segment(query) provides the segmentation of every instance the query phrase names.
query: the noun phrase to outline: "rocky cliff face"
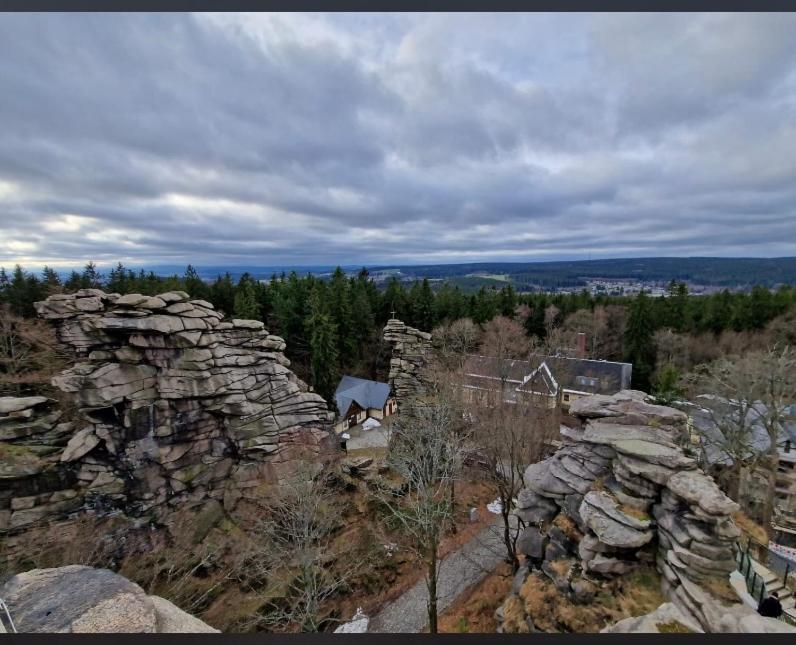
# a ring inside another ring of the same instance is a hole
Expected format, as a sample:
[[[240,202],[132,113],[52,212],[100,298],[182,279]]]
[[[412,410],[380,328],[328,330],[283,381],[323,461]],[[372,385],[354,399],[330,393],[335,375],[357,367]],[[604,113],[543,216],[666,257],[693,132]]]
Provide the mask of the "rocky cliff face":
[[[0,498],[0,527],[16,529],[60,513],[84,506],[97,509],[120,508],[132,516],[152,512],[157,516],[178,504],[218,498],[229,509],[263,483],[275,483],[294,467],[296,458],[327,459],[338,454],[331,429],[332,416],[323,398],[313,393],[290,370],[282,339],[267,332],[261,322],[248,320],[225,321],[210,303],[191,299],[182,291],[154,296],[107,294],[98,290],[83,290],[71,295],[57,295],[35,305],[40,315],[56,324],[58,338],[73,350],[77,363],[52,380],[57,387],[70,394],[80,413],[75,425],[59,423],[60,412],[46,398],[6,399],[0,406],[0,450],[6,458],[0,472],[4,486]]]
[[[524,476],[525,489],[518,496],[518,517],[526,523],[517,545],[528,558],[519,578],[537,567],[554,582],[560,593],[581,602],[589,602],[601,580],[626,574],[641,566],[655,566],[662,575],[662,592],[674,603],[670,613],[681,615],[680,623],[707,631],[745,631],[741,622],[752,610],[737,604],[724,605],[710,591],[729,588],[728,575],[735,569],[734,546],[740,534],[730,516],[738,508],[683,450],[685,414],[671,408],[647,404],[643,392],[623,391],[616,395],[586,397],[574,403],[569,412],[585,421],[585,429],[567,431],[564,444],[552,457],[528,467]]]
[[[390,319],[384,327],[383,339],[392,345],[392,355],[390,363],[389,380],[399,404],[411,397],[424,394],[426,389],[422,381],[422,371],[426,366],[429,359],[431,348],[431,334],[408,326],[400,320]]]

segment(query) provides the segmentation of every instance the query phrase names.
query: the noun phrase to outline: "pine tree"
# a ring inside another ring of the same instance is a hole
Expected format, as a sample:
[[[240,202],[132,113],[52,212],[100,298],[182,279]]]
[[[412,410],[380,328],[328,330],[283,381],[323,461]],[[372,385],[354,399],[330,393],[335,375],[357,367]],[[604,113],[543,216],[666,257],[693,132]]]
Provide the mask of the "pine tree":
[[[208,299],[210,296],[210,289],[203,279],[202,280],[195,268],[190,263],[186,269],[183,279],[185,290],[187,292],[195,299]]]
[[[336,326],[327,312],[321,299],[319,289],[314,289],[310,298],[310,314],[306,322],[310,338],[312,382],[316,391],[329,403],[330,407],[334,407],[334,393],[340,379],[338,346],[339,342]]]
[[[66,281],[64,285],[65,291],[68,293],[72,293],[82,288],[82,278],[80,274],[76,271],[72,270],[69,277]]]
[[[412,325],[423,331],[431,331],[434,325],[434,295],[431,289],[428,279],[424,278],[421,282],[415,282],[410,292],[410,297],[412,313]]]
[[[256,320],[260,320],[260,307],[252,280],[245,274],[241,279],[235,291],[233,310],[235,318]]]
[[[123,294],[130,293],[130,289],[131,281],[128,277],[128,271],[120,261],[116,267],[109,272],[106,287],[107,291]]]
[[[211,287],[210,292],[211,301],[216,308],[227,315],[234,310],[235,288],[229,272],[226,272],[223,277],[219,275]]]
[[[650,392],[650,379],[655,363],[655,348],[653,340],[653,335],[655,328],[649,299],[643,289],[630,304],[629,313],[625,335],[625,353],[627,360],[633,364],[633,384],[635,388]]]
[[[329,282],[328,294],[329,302],[328,312],[337,330],[338,344],[338,355],[345,361],[356,355],[357,351],[354,328],[356,324],[353,317],[350,288],[349,283],[342,269],[338,265]]]
[[[516,295],[511,283],[500,289],[499,298],[499,308],[502,316],[510,317],[514,316],[517,303]]]
[[[45,265],[42,272],[42,281],[44,290],[48,296],[62,291],[63,286],[60,277],[56,271]]]
[[[6,303],[8,290],[10,286],[10,282],[4,267],[0,267],[0,303]]]
[[[87,288],[100,289],[102,286],[102,277],[93,261],[90,261],[84,268],[84,270],[81,276],[81,288]]]
[[[388,281],[382,301],[382,320],[386,320],[393,317],[400,319],[406,322],[410,315],[409,306],[409,301],[404,287],[398,279],[393,277]]]
[[[526,333],[532,337],[536,337],[541,340],[545,338],[547,333],[547,329],[545,325],[545,313],[546,303],[543,297],[531,301],[530,306],[531,311],[525,322]]]

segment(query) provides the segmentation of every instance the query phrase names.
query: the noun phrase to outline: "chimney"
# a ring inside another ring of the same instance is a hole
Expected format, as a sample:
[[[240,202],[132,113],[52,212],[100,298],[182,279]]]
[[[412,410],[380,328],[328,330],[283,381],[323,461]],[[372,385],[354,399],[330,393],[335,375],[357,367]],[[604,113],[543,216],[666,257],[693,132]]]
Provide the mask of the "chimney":
[[[577,339],[576,354],[578,358],[585,359],[587,354],[586,349],[586,334],[583,332],[579,332],[577,335]]]

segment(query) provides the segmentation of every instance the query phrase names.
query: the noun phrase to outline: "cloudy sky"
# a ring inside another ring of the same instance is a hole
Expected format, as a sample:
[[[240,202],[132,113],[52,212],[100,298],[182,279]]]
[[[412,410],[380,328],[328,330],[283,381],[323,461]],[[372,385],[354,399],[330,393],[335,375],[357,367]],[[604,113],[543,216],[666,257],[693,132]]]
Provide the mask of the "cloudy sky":
[[[86,263],[234,265],[408,263],[677,255],[796,256],[796,14],[680,15],[481,14],[427,15],[46,15],[0,15],[0,264],[67,266]]]

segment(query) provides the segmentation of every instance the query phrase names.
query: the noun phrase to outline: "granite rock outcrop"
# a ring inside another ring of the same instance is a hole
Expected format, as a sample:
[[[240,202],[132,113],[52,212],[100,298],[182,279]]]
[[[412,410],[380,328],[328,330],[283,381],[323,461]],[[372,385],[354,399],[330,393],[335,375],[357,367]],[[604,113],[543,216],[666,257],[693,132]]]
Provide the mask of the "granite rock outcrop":
[[[736,569],[735,545],[740,533],[730,516],[739,509],[696,464],[687,439],[686,416],[678,410],[648,403],[644,392],[626,390],[614,395],[585,397],[573,403],[569,412],[584,423],[580,429],[562,429],[563,444],[551,457],[528,467],[524,475],[525,489],[518,495],[516,515],[526,524],[517,543],[526,558],[526,572],[538,569],[552,580],[559,592],[576,602],[587,601],[582,588],[645,567],[655,566],[660,574],[663,594],[673,605],[662,610],[659,618],[664,622],[676,614],[689,629],[710,632],[745,632],[754,620],[747,617],[749,607],[721,601],[710,590],[728,590],[728,575]],[[645,629],[654,623],[653,619],[623,622],[615,632],[635,626]]]
[[[151,514],[157,518],[179,504],[218,500],[230,511],[242,497],[255,497],[260,484],[277,483],[294,468],[297,459],[321,460],[338,458],[339,449],[331,430],[332,415],[324,399],[310,390],[289,368],[283,339],[268,332],[261,321],[225,319],[211,304],[178,291],[152,296],[110,294],[86,288],[74,294],[55,295],[35,304],[39,315],[55,324],[58,339],[71,350],[77,363],[54,378],[52,383],[69,396],[79,411],[68,424],[61,422],[62,412],[53,401],[39,397],[0,399],[0,477],[4,484],[0,499],[0,529],[16,529],[81,508],[96,510],[119,509],[132,516]]]
[[[423,395],[426,391],[426,387],[423,381],[423,371],[426,367],[430,358],[431,348],[431,334],[408,326],[400,320],[393,318],[387,322],[383,332],[383,339],[392,345],[392,352],[388,379],[399,404],[413,397]]]

